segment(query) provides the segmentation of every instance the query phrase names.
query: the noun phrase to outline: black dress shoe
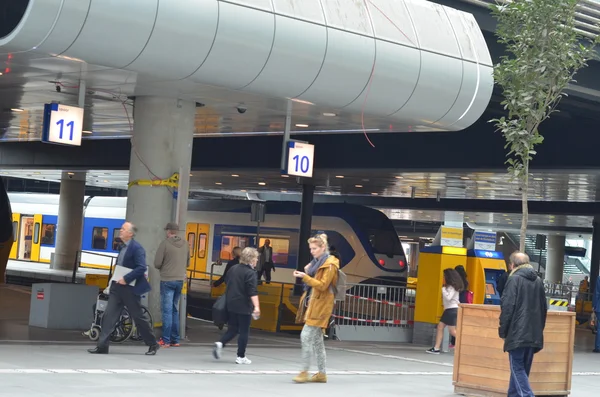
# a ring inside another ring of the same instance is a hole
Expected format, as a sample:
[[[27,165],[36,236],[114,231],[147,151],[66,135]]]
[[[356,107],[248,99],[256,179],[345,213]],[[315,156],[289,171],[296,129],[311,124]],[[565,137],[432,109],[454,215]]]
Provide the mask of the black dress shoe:
[[[600,353],[600,349],[595,349],[591,352],[596,353]]]
[[[108,348],[101,348],[97,347],[93,349],[88,349],[88,352],[92,354],[107,354],[109,353]]]
[[[157,351],[160,349],[160,345],[159,344],[155,344],[155,345],[150,346],[148,351],[144,354],[147,355],[156,355]]]

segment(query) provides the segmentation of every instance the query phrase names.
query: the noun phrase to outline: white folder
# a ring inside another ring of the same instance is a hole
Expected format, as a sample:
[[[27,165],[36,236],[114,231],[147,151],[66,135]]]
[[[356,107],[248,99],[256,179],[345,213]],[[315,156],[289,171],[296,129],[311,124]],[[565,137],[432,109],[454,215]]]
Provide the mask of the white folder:
[[[113,274],[110,281],[109,286],[113,281],[117,282],[126,275],[132,271],[132,269],[122,266],[118,265],[116,266],[115,266]],[[131,286],[135,286],[137,280],[133,280],[129,285]]]

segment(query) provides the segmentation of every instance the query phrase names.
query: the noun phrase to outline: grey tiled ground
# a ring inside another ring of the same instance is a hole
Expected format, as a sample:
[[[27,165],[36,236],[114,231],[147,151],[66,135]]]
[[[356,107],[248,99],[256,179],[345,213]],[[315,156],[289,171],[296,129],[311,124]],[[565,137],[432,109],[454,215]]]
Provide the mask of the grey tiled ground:
[[[433,356],[424,353],[424,348],[411,345],[339,342],[328,342],[328,367],[330,382],[324,385],[296,385],[291,382],[292,375],[299,369],[300,350],[297,336],[276,335],[252,330],[248,354],[253,361],[253,365],[241,367],[235,364],[235,345],[227,349],[222,361],[215,361],[211,355],[211,343],[219,337],[219,332],[214,326],[190,320],[189,341],[180,348],[162,349],[156,357],[144,357],[145,347],[140,344],[113,345],[109,356],[91,356],[85,350],[94,345],[78,332],[35,329],[27,326],[27,291],[12,288],[0,290],[0,389],[0,396],[155,396],[229,396],[292,397],[318,393],[333,397],[374,396],[450,397],[454,395],[451,378],[453,354]],[[597,397],[600,386],[600,355],[589,353],[593,343],[591,332],[579,331],[577,336],[572,393],[574,397]],[[70,374],[46,372],[61,369],[78,371]]]

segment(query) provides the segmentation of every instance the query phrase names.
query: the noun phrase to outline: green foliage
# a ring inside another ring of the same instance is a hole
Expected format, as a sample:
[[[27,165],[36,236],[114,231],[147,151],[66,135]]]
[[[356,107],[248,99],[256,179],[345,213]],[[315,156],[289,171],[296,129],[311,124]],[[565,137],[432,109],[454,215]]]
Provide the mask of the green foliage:
[[[494,68],[494,78],[496,83],[501,86],[504,96],[503,105],[509,116],[491,120],[505,137],[506,141],[508,171],[513,177],[526,182],[529,170],[529,164],[535,154],[535,146],[543,142],[543,137],[537,128],[554,112],[564,93],[565,89],[579,69],[586,66],[586,61],[592,56],[597,40],[582,44],[582,38],[575,30],[575,14],[578,0],[514,0],[492,6],[492,12],[498,21],[496,34],[500,42],[506,46],[507,53]]]

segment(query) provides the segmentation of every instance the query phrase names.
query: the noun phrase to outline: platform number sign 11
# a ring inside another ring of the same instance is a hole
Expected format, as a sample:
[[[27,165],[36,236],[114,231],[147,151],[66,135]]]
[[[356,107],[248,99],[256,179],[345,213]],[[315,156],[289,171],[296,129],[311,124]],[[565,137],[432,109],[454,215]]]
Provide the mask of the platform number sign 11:
[[[288,144],[288,151],[287,174],[291,176],[306,177],[310,178],[313,174],[314,150],[314,145],[302,142],[290,141]]]
[[[62,104],[53,103],[51,104],[46,104],[44,108],[44,118],[42,138],[42,142],[74,146],[80,146],[81,144],[83,121],[83,109],[78,107],[62,105]]]

